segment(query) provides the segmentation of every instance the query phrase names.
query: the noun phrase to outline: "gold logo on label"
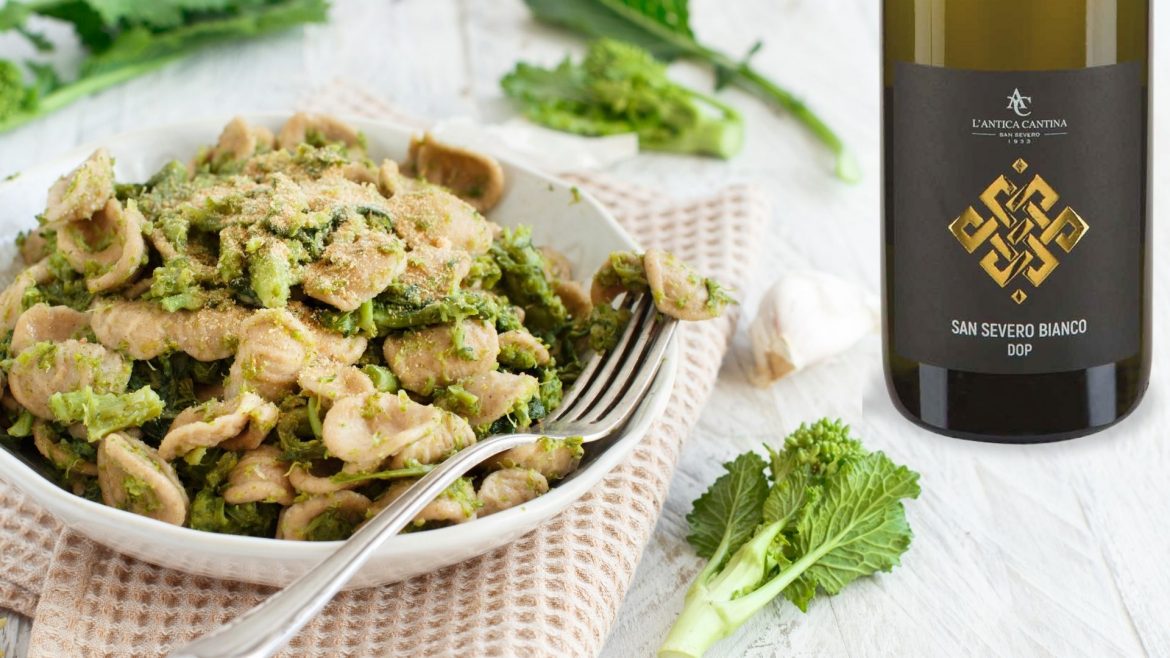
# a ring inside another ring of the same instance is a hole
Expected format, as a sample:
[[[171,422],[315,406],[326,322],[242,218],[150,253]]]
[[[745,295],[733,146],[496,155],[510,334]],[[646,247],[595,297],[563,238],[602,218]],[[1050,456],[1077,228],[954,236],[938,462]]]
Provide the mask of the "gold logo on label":
[[[1090,228],[1085,220],[1069,206],[1052,216],[1061,197],[1041,175],[1034,175],[1029,182],[1016,182],[1009,175],[1001,175],[978,198],[991,216],[985,216],[973,205],[948,226],[951,232],[968,253],[982,252],[979,262],[985,272],[1002,288],[1012,288],[1011,299],[1021,305],[1029,298],[1023,287],[1026,281],[1039,288],[1060,264],[1056,248],[1070,254]],[[1029,164],[1020,158],[1011,167],[1016,173],[1022,175],[1029,169]]]

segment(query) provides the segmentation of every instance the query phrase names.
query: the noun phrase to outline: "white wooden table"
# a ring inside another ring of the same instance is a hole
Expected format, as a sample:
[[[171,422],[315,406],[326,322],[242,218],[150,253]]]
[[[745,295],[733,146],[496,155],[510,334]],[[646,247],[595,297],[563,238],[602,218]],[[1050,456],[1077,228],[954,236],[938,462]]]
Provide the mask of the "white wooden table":
[[[918,538],[896,573],[857,583],[836,599],[816,601],[806,616],[787,604],[771,606],[711,654],[725,656],[817,655],[880,656],[1005,655],[1170,655],[1170,409],[1164,406],[1165,371],[1156,367],[1152,393],[1136,416],[1109,433],[1075,443],[1029,448],[977,445],[936,437],[898,420],[882,389],[876,338],[845,356],[762,392],[746,383],[751,354],[742,327],[707,412],[686,447],[665,510],[604,653],[610,658],[650,655],[681,605],[686,586],[701,565],[683,540],[691,501],[718,475],[720,463],[765,439],[776,441],[802,421],[830,414],[849,419],[871,445],[881,447],[923,473],[925,493],[907,512]],[[552,63],[581,44],[573,38],[531,22],[520,0],[401,0],[395,3],[337,0],[331,23],[197,56],[84,102],[0,139],[0,177],[81,143],[130,128],[205,115],[290,108],[312,90],[343,76],[421,116],[498,118],[507,113],[496,80],[519,58]],[[752,312],[764,287],[783,270],[811,267],[828,270],[877,289],[879,219],[879,3],[873,0],[692,0],[695,28],[704,40],[738,54],[762,37],[768,46],[755,58],[758,66],[801,92],[857,150],[867,175],[863,184],[849,188],[828,177],[825,153],[792,121],[738,91],[725,94],[748,117],[749,139],[745,152],[731,163],[650,155],[616,167],[616,175],[683,197],[745,179],[767,188],[776,206],[766,237],[767,263],[743,297]],[[14,616],[0,634],[0,648],[17,657],[28,624]],[[697,85],[709,84],[709,74],[695,66],[679,65],[675,74]],[[0,56],[13,56],[18,42],[0,36]],[[1170,13],[1161,13],[1158,35],[1170,37]],[[1166,326],[1166,304],[1157,304],[1158,326]],[[1158,230],[1158,253],[1165,253],[1165,232]],[[1159,170],[1157,191],[1169,188]]]

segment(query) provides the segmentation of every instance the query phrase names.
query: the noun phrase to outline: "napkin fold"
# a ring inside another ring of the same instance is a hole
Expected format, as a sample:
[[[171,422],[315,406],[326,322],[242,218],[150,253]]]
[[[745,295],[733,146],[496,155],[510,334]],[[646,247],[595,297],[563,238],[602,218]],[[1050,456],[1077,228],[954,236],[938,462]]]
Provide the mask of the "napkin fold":
[[[294,640],[282,655],[550,656],[595,656],[600,652],[661,509],[681,448],[713,386],[739,310],[733,309],[727,318],[679,327],[682,361],[667,410],[624,463],[566,511],[514,543],[474,559],[400,583],[340,593]],[[119,554],[67,529],[0,476],[0,606],[34,618],[29,650],[30,656],[157,656],[243,613],[272,592],[271,588],[186,574]],[[579,187],[598,198],[643,246],[664,248],[734,288],[747,283],[769,212],[763,195],[749,186],[733,186],[699,199],[677,202],[650,191],[592,174],[571,176]],[[380,118],[399,118],[393,107],[344,85],[333,85],[311,109]]]

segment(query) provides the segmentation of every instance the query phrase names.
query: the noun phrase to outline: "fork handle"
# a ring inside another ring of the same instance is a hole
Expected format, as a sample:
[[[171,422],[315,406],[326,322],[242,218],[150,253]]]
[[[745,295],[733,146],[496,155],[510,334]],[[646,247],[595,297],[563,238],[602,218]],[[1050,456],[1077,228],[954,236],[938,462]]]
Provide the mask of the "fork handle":
[[[457,452],[427,474],[386,508],[367,522],[334,552],[291,584],[245,614],[207,635],[169,654],[171,658],[257,658],[271,656],[315,616],[368,560],[379,545],[402,530],[422,509],[456,480],[487,459],[508,449],[532,443],[542,436],[534,434],[513,434],[493,437]]]

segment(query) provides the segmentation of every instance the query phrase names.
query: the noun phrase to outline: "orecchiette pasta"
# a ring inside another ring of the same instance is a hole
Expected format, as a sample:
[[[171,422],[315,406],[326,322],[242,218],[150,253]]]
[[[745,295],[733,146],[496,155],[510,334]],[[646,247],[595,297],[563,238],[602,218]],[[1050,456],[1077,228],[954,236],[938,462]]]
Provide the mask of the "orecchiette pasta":
[[[449,385],[461,379],[494,368],[499,350],[498,336],[495,328],[481,320],[462,320],[452,325],[440,325],[408,332],[399,336],[388,336],[384,344],[384,354],[386,361],[404,388],[424,395],[432,393],[435,388]]]
[[[49,190],[47,206],[44,215],[45,222],[50,225],[87,219],[106,206],[115,193],[115,183],[112,159],[106,149],[98,149],[86,161],[70,174],[59,179]]]
[[[56,420],[49,406],[50,399],[54,393],[78,390],[88,386],[101,393],[118,393],[124,391],[130,377],[130,365],[118,354],[99,345],[72,339],[59,342],[39,342],[21,352],[13,361],[8,372],[8,386],[14,398],[33,415],[43,419]]]
[[[279,410],[271,403],[252,393],[244,393],[229,401],[220,403],[215,402],[186,409],[175,418],[170,429],[162,439],[159,446],[159,454],[165,459],[170,460],[187,455],[194,450],[222,445],[232,449],[255,449],[274,427],[279,416]]]
[[[484,155],[435,141],[430,135],[412,140],[406,165],[409,170],[420,178],[449,189],[480,212],[487,212],[498,203],[503,193],[504,183],[504,172],[497,161]]]
[[[663,313],[698,318],[717,312],[727,295],[663,252],[615,254],[595,280],[593,301],[560,251],[533,245],[529,229],[504,229],[481,215],[497,204],[505,188],[503,167],[487,156],[441,144],[429,136],[413,142],[405,164],[368,159],[363,136],[333,117],[297,114],[277,132],[235,118],[212,145],[186,162],[170,162],[146,182],[116,186],[111,156],[101,149],[52,186],[40,224],[25,235],[20,246],[27,267],[0,295],[0,394],[0,420],[29,457],[39,459],[67,490],[153,519],[207,531],[296,540],[344,539],[436,465],[489,434],[530,429],[556,408],[589,350],[609,344],[623,331],[623,315],[609,303],[624,292],[650,292]],[[447,489],[415,518],[410,531],[467,521],[526,503],[577,467],[583,455],[579,440],[546,440],[506,452]]]
[[[113,433],[103,438],[97,450],[97,476],[100,486],[103,500],[106,504],[180,526],[186,519],[189,506],[189,499],[172,466],[159,455],[157,451],[140,440],[125,434]]]
[[[431,522],[448,523],[461,523],[472,520],[476,517],[480,504],[470,479],[462,477],[426,506],[413,520],[413,525],[420,526]],[[400,496],[414,483],[410,479],[394,482],[384,494],[374,501],[369,510],[371,516],[385,508]]]
[[[511,467],[492,472],[484,478],[477,493],[482,506],[479,515],[486,516],[525,503],[549,491],[548,479],[538,471],[527,468]]]
[[[11,353],[18,355],[26,349],[39,342],[62,342],[71,338],[78,338],[89,325],[88,313],[76,311],[66,306],[50,306],[41,302],[32,306],[19,317],[13,331],[9,346]]]
[[[225,502],[229,504],[243,504],[257,502],[275,503],[284,506],[292,505],[294,498],[294,492],[289,475],[290,465],[283,460],[280,449],[271,445],[263,445],[245,451],[230,472],[227,479],[227,485],[222,492]]]

